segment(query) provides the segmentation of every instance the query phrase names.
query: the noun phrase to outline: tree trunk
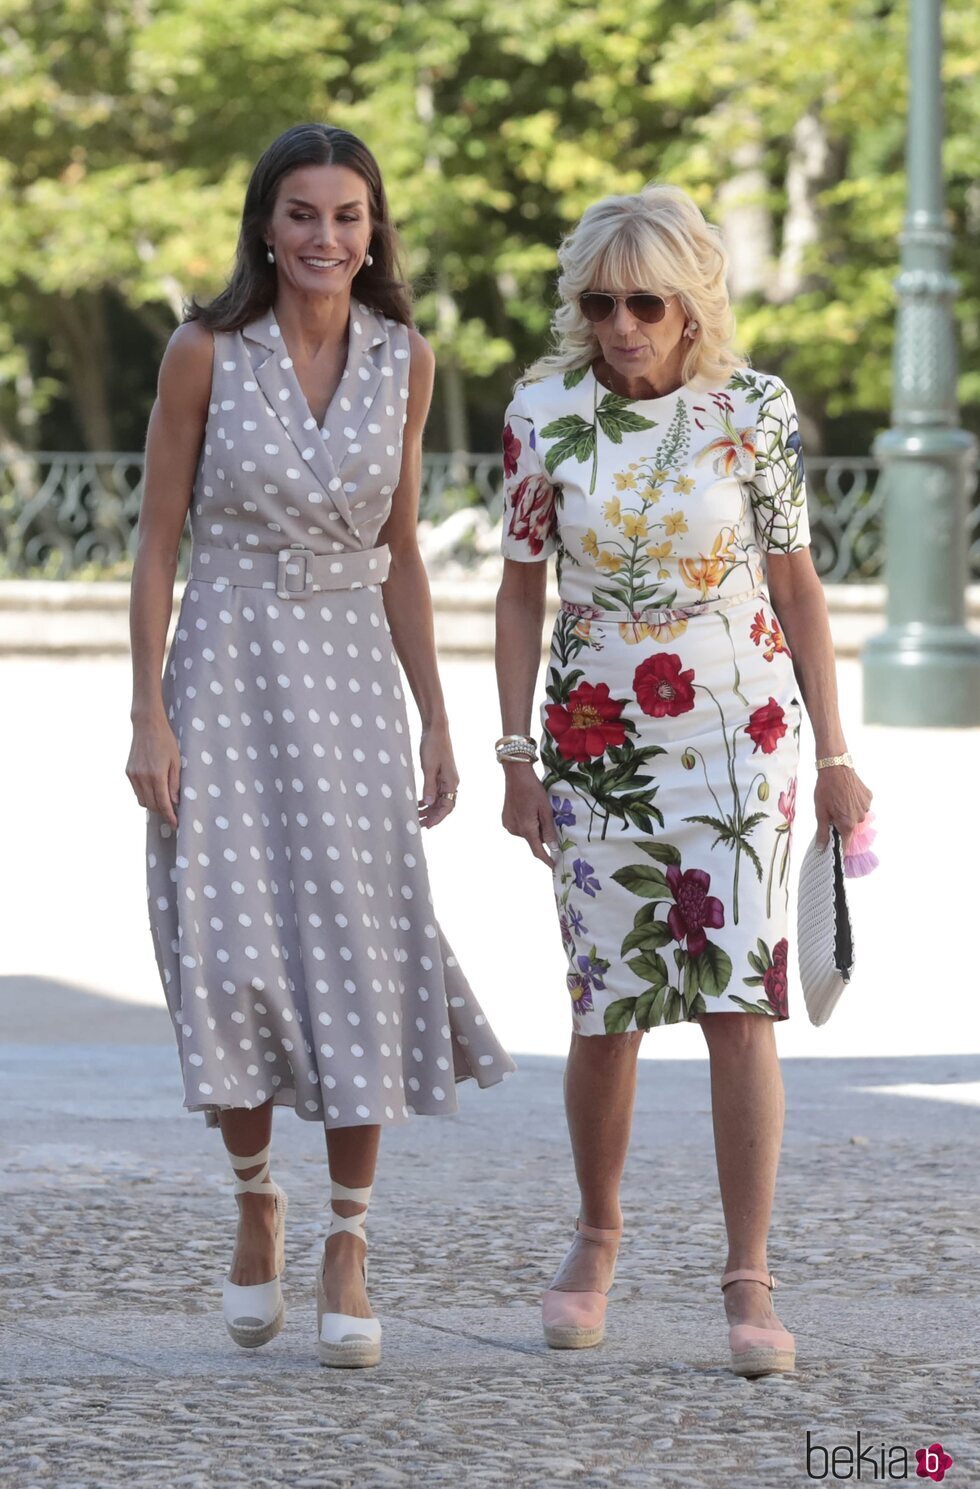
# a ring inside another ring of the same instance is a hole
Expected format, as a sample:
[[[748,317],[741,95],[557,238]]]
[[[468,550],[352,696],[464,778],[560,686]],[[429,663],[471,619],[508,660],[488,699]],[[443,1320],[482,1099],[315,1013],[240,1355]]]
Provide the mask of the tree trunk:
[[[88,451],[110,452],[114,447],[114,433],[107,377],[109,350],[102,296],[97,295],[80,295],[58,301],[53,308],[52,339],[64,358],[69,390]]]

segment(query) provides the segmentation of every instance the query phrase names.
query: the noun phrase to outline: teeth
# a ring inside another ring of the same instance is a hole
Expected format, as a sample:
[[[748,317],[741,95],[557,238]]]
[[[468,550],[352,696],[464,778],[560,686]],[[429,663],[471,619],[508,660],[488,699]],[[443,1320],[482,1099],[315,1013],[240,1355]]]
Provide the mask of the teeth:
[[[315,267],[334,267],[339,265],[343,261],[337,260],[327,260],[315,258],[304,258],[303,261]]]

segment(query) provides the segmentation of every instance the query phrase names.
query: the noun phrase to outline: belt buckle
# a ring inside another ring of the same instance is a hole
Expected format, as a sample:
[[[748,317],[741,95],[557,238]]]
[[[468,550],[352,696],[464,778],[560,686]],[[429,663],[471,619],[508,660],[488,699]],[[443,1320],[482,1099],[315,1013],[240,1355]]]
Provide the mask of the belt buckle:
[[[309,564],[315,556],[311,549],[300,547],[280,549],[277,555],[276,594],[279,599],[286,599],[304,597],[308,591],[312,589],[312,575],[310,571]],[[288,576],[297,572],[292,561],[302,560],[301,578],[298,586],[289,588]]]

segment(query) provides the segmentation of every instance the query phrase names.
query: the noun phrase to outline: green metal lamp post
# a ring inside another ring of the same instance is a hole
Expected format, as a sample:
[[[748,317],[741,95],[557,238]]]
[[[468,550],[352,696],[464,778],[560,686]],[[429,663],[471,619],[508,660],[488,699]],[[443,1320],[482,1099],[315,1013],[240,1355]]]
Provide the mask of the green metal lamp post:
[[[896,282],[899,304],[893,372],[892,427],[873,442],[885,492],[885,574],[887,585],[886,629],[867,643],[863,653],[865,722],[888,725],[965,727],[980,724],[980,639],[965,626],[965,597],[968,578],[967,503],[975,484],[977,445],[972,435],[959,427],[956,393],[957,362],[953,305],[958,286],[949,269],[952,238],[945,219],[942,169],[941,0],[910,0],[909,66],[910,86],[907,150],[907,210],[901,241],[901,272]]]

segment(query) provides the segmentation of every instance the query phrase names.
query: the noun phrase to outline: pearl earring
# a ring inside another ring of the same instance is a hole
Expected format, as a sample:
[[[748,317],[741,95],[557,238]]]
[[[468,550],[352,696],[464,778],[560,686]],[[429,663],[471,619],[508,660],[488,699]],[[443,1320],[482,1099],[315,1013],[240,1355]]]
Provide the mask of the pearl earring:
[[[698,322],[691,322],[686,329],[685,335],[693,338],[698,329]]]
[[[267,247],[266,259],[269,264],[275,264],[275,256],[273,251],[271,247]]]
[[[374,262],[373,256],[369,252],[365,254],[364,263],[367,267],[371,267]]]

